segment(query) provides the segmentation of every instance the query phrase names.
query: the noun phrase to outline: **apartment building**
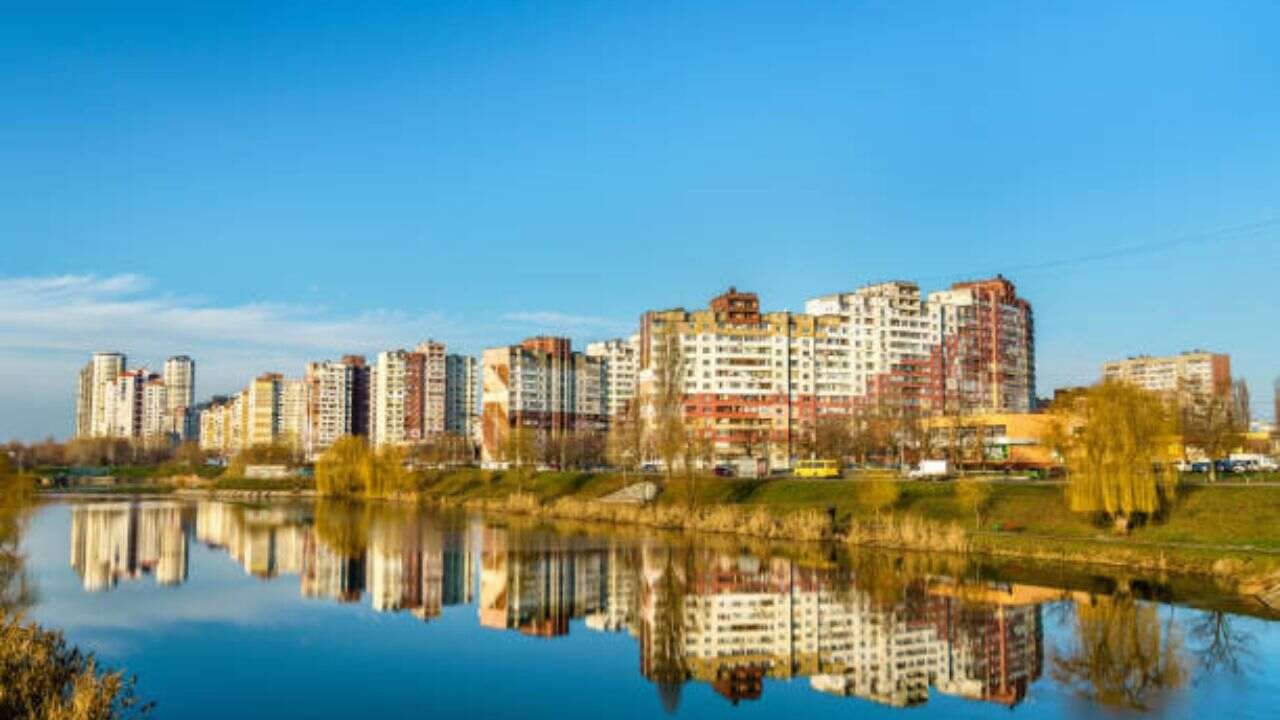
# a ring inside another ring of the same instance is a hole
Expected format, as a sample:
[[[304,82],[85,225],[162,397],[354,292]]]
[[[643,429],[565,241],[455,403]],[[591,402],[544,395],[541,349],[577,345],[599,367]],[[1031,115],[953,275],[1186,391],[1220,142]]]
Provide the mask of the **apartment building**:
[[[448,354],[446,359],[445,402],[445,431],[471,439],[478,433],[479,421],[480,375],[478,362],[475,357],[457,354]]]
[[[75,431],[77,437],[145,438],[149,440],[180,439],[193,436],[196,431],[194,414],[189,410],[194,404],[194,361],[186,356],[175,356],[166,361],[164,375],[142,370],[127,371],[125,354],[115,352],[96,352],[77,375]]]
[[[545,436],[568,432],[601,432],[607,429],[604,361],[572,350],[569,338],[539,336],[527,339],[518,345],[486,349],[482,357],[483,372],[482,459],[486,462],[501,461],[501,449],[511,429],[521,427]]]
[[[188,439],[196,433],[194,409],[195,405],[195,361],[187,355],[176,355],[168,358],[164,364],[162,374],[164,384],[166,388],[166,430],[178,439]]]
[[[1177,355],[1161,357],[1142,356],[1132,357],[1125,360],[1108,362],[1103,365],[1102,374],[1104,379],[1123,382],[1161,394],[1185,406],[1205,404],[1216,395],[1224,395],[1230,391],[1231,374],[1230,355],[1196,350]]]
[[[283,376],[279,373],[264,373],[253,380],[247,389],[248,413],[247,435],[245,439],[245,447],[273,444],[278,438],[282,413],[282,390]]]
[[[590,357],[602,358],[605,365],[605,394],[606,412],[612,422],[616,418],[624,417],[635,395],[636,388],[640,339],[637,333],[629,337],[591,343],[587,345],[585,354]]]
[[[370,404],[372,416],[371,437],[376,445],[418,443],[443,433],[445,429],[446,401],[446,364],[444,343],[427,340],[411,351],[401,350],[386,351],[379,354],[372,372]]]
[[[229,442],[227,423],[228,418],[225,406],[229,404],[230,400],[227,396],[215,396],[199,411],[199,445],[202,450],[223,455]]]
[[[889,406],[924,415],[978,412],[1030,412],[1035,404],[1034,324],[1030,303],[1017,296],[1015,285],[1000,275],[993,279],[956,283],[949,289],[923,296],[914,282],[894,281],[866,286],[855,291],[819,297],[806,301],[805,312],[819,316],[839,316],[844,325],[835,332],[846,337],[843,354],[837,352],[825,359],[830,380],[823,392],[838,394],[847,386],[858,404],[866,406]]]
[[[163,385],[159,376],[143,368],[123,372],[116,378],[106,383],[104,387],[104,414],[107,423],[103,429],[102,436],[126,439],[143,439],[145,428],[159,429],[164,415]],[[153,388],[148,394],[148,387]]]
[[[941,401],[943,413],[990,412],[1029,412],[1035,408],[1035,366],[1034,321],[1030,303],[1017,295],[1015,285],[1001,275],[991,279],[954,283],[949,290],[930,293],[928,300],[931,314],[938,320],[942,342],[940,371],[934,381],[934,396]]]
[[[77,387],[76,433],[78,437],[108,437],[115,419],[107,412],[107,383],[115,381],[126,369],[126,356],[118,352],[95,352],[88,363],[80,370]]]
[[[757,295],[733,289],[711,300],[707,309],[690,312],[682,308],[644,313],[640,322],[638,391],[647,422],[657,411],[655,403],[664,383],[679,382],[685,424],[713,441],[717,461],[743,457],[767,458],[772,466],[786,467],[802,434],[808,432],[818,413],[848,412],[854,391],[839,364],[848,343],[839,317],[776,312],[761,313]],[[676,370],[664,369],[668,363],[679,364]]]
[[[342,435],[367,435],[370,423],[370,371],[363,356],[351,355],[343,357],[341,361],[325,361],[308,363],[304,374],[306,413],[304,448],[308,456],[317,457]]]

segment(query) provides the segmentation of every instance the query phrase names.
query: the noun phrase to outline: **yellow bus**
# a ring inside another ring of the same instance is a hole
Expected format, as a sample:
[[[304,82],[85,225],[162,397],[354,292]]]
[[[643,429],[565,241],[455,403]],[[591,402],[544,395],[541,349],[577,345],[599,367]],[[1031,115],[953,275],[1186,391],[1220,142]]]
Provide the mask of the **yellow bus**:
[[[841,463],[837,460],[802,460],[797,462],[794,472],[794,476],[800,478],[841,478]]]

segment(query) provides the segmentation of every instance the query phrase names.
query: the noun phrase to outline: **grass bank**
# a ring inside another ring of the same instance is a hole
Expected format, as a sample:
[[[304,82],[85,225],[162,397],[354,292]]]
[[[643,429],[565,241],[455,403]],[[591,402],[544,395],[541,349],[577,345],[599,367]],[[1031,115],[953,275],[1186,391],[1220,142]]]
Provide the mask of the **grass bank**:
[[[1149,570],[1198,573],[1237,579],[1280,576],[1280,485],[1184,485],[1166,516],[1118,537],[1104,521],[1068,510],[1061,485],[991,481],[989,498],[978,519],[950,482],[892,481],[889,474],[862,473],[842,480],[675,478],[667,485],[660,476],[612,473],[546,472],[532,474],[462,468],[417,473],[411,491],[398,498],[543,518],[633,525],[676,530],[736,534],[776,540],[830,540],[852,544],[915,550],[965,552],[1013,558],[1127,566]],[[255,480],[223,477],[206,488],[219,493],[309,493],[315,486],[309,479]],[[655,502],[645,507],[600,502],[603,497],[645,478],[666,486]],[[153,491],[156,485],[112,488],[115,493]],[[888,484],[897,489],[891,502],[873,490]]]
[[[994,481],[979,520],[957,494],[955,482],[896,481],[897,498],[886,507],[870,488],[886,477],[865,475],[839,480],[674,478],[651,507],[602,504],[599,499],[639,479],[663,480],[654,476],[552,472],[525,477],[510,473],[465,469],[423,475],[416,496],[444,504],[551,518],[646,525],[661,528],[744,534],[776,539],[833,540],[863,545],[921,550],[967,552],[1044,561],[1120,565],[1151,570],[1206,574],[1243,580],[1280,572],[1280,486],[1186,486],[1166,515],[1119,537],[1100,519],[1068,510],[1061,485]]]

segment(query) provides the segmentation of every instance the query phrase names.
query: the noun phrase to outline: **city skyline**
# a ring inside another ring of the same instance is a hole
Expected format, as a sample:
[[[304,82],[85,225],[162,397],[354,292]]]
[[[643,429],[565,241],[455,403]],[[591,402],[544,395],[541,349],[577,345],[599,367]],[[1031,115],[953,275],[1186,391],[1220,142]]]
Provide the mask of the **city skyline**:
[[[653,312],[653,309],[644,311],[636,322],[630,326],[621,321],[609,329],[613,332],[607,334],[583,336],[572,332],[572,328],[579,327],[583,324],[567,313],[562,318],[550,317],[532,317],[526,319],[564,329],[553,335],[570,338],[576,350],[584,350],[593,345],[601,347],[602,343],[624,341],[628,338],[639,340],[638,330],[643,326],[645,313]],[[252,358],[247,359],[249,376],[243,380],[233,380],[230,387],[222,385],[211,391],[203,384],[198,388],[186,388],[185,392],[194,393],[197,403],[204,403],[213,398],[224,396],[233,396],[248,383],[252,386],[253,379],[263,374],[280,373],[287,377],[301,376],[303,369],[321,357],[313,353],[305,356],[300,367],[253,365]],[[1117,357],[1103,358],[1093,369],[1092,375],[1087,371],[1075,376],[1074,380],[1049,386],[1043,380],[1032,388],[1039,397],[1052,397],[1054,389],[1091,384],[1101,379],[1105,373],[1101,371],[1105,365],[1135,358],[1169,356],[1205,351],[1201,345],[1162,352],[1135,352]],[[876,291],[879,287],[903,282],[920,287],[921,297],[933,290],[942,291],[944,287],[933,288],[907,280],[899,280],[886,283],[867,284],[833,294],[816,297],[811,296],[796,308],[765,308],[771,311],[801,314],[805,313],[822,315],[839,312],[834,306],[826,307],[839,296],[866,291]],[[1273,404],[1269,389],[1270,381],[1264,377],[1261,382],[1249,382],[1250,389],[1260,388],[1262,392],[1254,392],[1250,398],[1254,419],[1267,419]],[[60,437],[56,432],[31,435],[27,437],[13,435],[21,439],[36,440],[50,435],[62,439],[76,436],[75,427],[78,421],[75,407],[78,391],[73,387],[70,400],[72,406],[70,412],[71,431]],[[457,357],[469,357],[478,362],[484,350],[506,347],[481,340],[481,350],[474,354],[456,354],[451,351],[456,347],[450,344],[451,355]],[[370,360],[375,363],[379,355],[397,347],[415,345],[415,341],[388,344],[369,352]],[[1041,345],[1041,321],[1037,319],[1032,341],[1035,346]],[[150,364],[156,367],[164,367],[176,357],[186,357],[186,355],[174,356],[170,355],[163,361],[154,361]],[[1033,384],[1036,375],[1042,375],[1039,362],[1033,362],[1032,369]],[[130,358],[129,365],[131,373],[140,366]],[[341,355],[360,357],[357,353],[342,351]],[[1246,374],[1237,372],[1235,377],[1251,380]],[[202,366],[202,378],[206,376],[209,367]],[[1040,351],[1036,351],[1033,356],[1036,361],[1041,359]],[[535,337],[552,334],[552,332],[532,335]],[[1231,369],[1234,373],[1239,366],[1238,362]],[[193,421],[198,425],[198,417],[193,417]],[[148,363],[141,363],[142,368],[148,367]],[[676,309],[675,305],[661,307]],[[131,357],[130,353],[124,352],[125,357]],[[121,352],[114,350],[106,354]],[[975,282],[973,277],[968,282]],[[428,339],[423,342],[434,342]],[[101,350],[94,354],[102,354]]]

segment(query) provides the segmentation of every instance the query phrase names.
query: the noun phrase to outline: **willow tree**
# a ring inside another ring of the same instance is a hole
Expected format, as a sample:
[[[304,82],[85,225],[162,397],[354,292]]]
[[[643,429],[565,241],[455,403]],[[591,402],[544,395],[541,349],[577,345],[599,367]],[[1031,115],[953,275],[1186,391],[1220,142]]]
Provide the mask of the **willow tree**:
[[[1062,450],[1069,473],[1067,493],[1070,508],[1076,512],[1101,512],[1112,518],[1119,529],[1128,529],[1135,518],[1158,514],[1171,500],[1176,487],[1177,419],[1160,397],[1145,390],[1114,381],[1106,381],[1087,390],[1070,410],[1072,431]]]
[[[413,490],[413,476],[405,468],[405,450],[397,446],[386,446],[374,451],[362,437],[344,436],[335,441],[317,461],[315,471],[317,491],[324,496],[345,496],[359,494],[375,496],[385,496]]]
[[[1180,634],[1171,620],[1163,625],[1158,618],[1156,605],[1135,600],[1130,594],[1076,599],[1074,640],[1054,655],[1052,669],[1055,679],[1098,703],[1136,709],[1150,709],[1165,692],[1183,687],[1189,673]]]

